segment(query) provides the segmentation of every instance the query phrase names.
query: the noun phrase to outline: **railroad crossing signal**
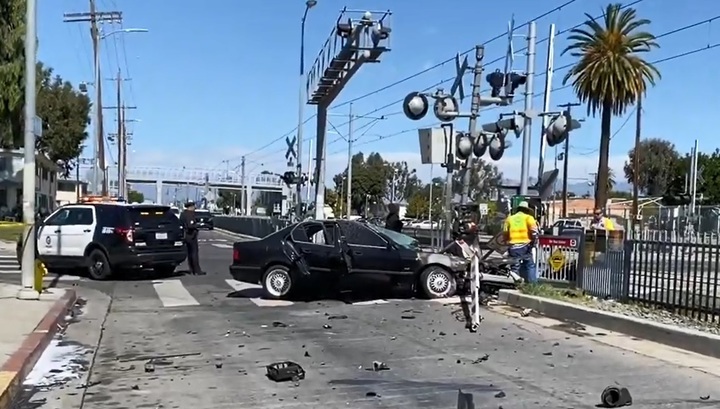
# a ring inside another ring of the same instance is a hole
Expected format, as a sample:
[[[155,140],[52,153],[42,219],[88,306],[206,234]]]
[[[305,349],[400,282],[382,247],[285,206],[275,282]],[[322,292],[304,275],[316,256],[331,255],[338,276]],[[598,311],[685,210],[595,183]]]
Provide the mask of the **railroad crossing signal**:
[[[469,68],[467,55],[460,64],[460,54],[458,53],[455,58],[456,73],[456,77],[450,91],[450,96],[455,96],[457,91],[457,97],[461,103],[464,99],[465,95],[463,85],[463,78],[464,74]]]
[[[696,174],[696,181],[698,185],[700,185],[704,184],[705,180],[702,174],[704,170],[704,166],[701,166],[697,169]]]
[[[550,123],[545,130],[545,135],[548,146],[553,147],[565,141],[568,137],[570,132],[581,127],[581,123],[571,117],[570,110],[566,110],[560,113],[552,114],[549,115],[554,115]]]
[[[293,160],[293,159],[297,158],[297,154],[295,148],[296,141],[296,137],[294,135],[291,141],[290,137],[286,137],[287,150],[285,156],[288,166],[292,166]]]

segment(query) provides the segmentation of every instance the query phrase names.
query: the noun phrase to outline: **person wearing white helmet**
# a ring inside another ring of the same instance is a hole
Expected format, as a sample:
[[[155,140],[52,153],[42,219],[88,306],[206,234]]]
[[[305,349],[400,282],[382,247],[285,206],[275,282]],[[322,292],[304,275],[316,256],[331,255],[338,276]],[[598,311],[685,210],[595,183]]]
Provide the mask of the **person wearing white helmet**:
[[[534,283],[538,280],[533,251],[539,236],[539,229],[538,224],[527,201],[522,201],[518,205],[513,214],[507,217],[504,224],[504,228],[505,238],[509,246],[508,255],[513,258],[517,259],[520,263],[514,263],[511,267],[512,272],[519,275],[529,283]]]

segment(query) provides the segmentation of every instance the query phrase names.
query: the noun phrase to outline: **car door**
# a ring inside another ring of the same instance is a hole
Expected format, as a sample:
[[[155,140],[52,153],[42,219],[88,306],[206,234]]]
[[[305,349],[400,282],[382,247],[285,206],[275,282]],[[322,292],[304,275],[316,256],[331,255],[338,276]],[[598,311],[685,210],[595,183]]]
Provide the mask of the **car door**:
[[[350,251],[352,262],[352,274],[389,274],[403,270],[399,254],[393,249],[389,245],[387,241],[362,223],[342,221],[344,222],[338,222]]]
[[[332,240],[321,222],[317,221],[309,221],[297,224],[291,231],[289,238],[293,246],[304,260],[310,273],[323,273],[332,271],[333,267],[333,258],[337,258],[336,246]]]
[[[61,228],[62,233],[60,239],[60,244],[62,248],[62,256],[70,258],[80,258],[84,257],[87,246],[92,242],[94,235],[96,223],[95,206],[74,206],[69,209],[69,214]]]
[[[37,240],[36,245],[38,254],[43,262],[50,263],[54,262],[62,254],[62,250],[60,241],[63,224],[70,214],[68,208],[61,208],[52,214],[42,223],[37,226]]]

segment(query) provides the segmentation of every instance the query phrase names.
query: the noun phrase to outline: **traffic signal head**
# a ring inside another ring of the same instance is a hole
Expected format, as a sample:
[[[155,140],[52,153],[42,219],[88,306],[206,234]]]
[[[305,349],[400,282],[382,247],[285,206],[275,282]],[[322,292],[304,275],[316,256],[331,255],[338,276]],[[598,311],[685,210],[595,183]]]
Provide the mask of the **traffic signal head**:
[[[506,96],[513,97],[516,90],[520,85],[524,85],[527,80],[527,76],[523,74],[513,73],[508,73],[505,81],[506,91]]]
[[[492,73],[491,73],[486,76],[486,80],[491,88],[491,97],[499,97],[503,86],[505,85],[505,75],[498,69]]]
[[[665,194],[661,200],[661,204],[667,206],[678,206],[687,205],[691,204],[691,196],[688,194]]]
[[[581,126],[579,121],[572,119],[570,112],[566,110],[561,114],[553,118],[545,130],[545,135],[548,146],[555,146],[563,142],[568,138],[570,131],[580,128]]]
[[[417,92],[412,92],[405,97],[403,104],[403,111],[406,116],[407,117],[412,120],[418,120],[423,118],[427,113],[429,109],[429,103],[427,98],[424,94]]]

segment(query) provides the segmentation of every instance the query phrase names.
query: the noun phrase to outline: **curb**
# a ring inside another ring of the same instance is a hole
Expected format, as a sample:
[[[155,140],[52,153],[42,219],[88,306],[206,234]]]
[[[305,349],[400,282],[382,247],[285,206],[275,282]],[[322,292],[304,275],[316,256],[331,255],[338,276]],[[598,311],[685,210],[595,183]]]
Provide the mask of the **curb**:
[[[523,294],[516,290],[500,290],[498,300],[504,303],[524,308],[528,308],[548,317],[560,320],[577,322],[647,340],[677,348],[720,359],[720,336],[696,330],[681,328],[652,321],[611,312],[603,311],[571,303]]]
[[[27,336],[20,348],[14,353],[0,369],[0,409],[9,409],[23,386],[23,382],[58,331],[60,325],[64,323],[65,316],[68,310],[72,309],[78,298],[74,290],[65,290],[65,294],[53,305],[31,334]]]

